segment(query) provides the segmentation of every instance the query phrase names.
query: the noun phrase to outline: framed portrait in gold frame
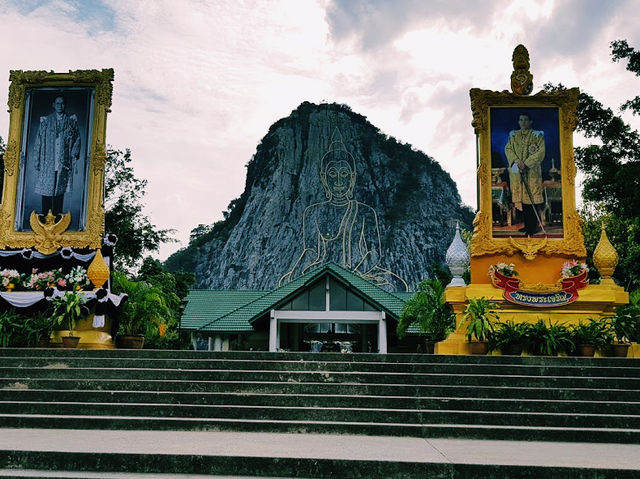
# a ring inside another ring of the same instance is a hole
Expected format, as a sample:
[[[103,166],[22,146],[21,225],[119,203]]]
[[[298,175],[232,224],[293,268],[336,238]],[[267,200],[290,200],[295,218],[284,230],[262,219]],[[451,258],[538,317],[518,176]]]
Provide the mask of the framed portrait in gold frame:
[[[5,171],[0,210],[0,248],[35,248],[46,255],[64,246],[99,248],[104,228],[104,172],[106,156],[106,118],[111,105],[113,69],[102,70],[82,70],[59,73],[40,71],[10,71],[9,105],[10,119],[8,141],[4,159]]]
[[[584,257],[586,253],[581,228],[581,221],[576,211],[575,198],[575,180],[576,170],[573,154],[573,132],[577,123],[577,106],[579,90],[574,88],[549,92],[543,91],[531,96],[519,95],[505,91],[499,92],[477,89],[470,90],[473,125],[477,136],[478,162],[479,209],[474,224],[474,234],[471,249],[471,256],[522,254],[526,259],[533,259],[539,254]]]

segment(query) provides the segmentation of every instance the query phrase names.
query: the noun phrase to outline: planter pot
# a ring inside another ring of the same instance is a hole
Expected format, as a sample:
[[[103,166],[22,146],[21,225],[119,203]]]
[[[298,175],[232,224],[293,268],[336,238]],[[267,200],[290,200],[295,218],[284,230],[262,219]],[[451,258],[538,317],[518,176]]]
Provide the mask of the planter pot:
[[[611,345],[611,352],[613,357],[627,357],[628,352],[631,345],[628,343],[615,343]]]
[[[62,339],[63,348],[69,348],[73,349],[78,347],[77,346],[80,340],[80,337],[70,336],[64,336],[60,339]]]
[[[120,349],[142,349],[144,342],[144,335],[118,335],[116,338],[116,347]]]
[[[486,355],[488,352],[488,342],[484,341],[473,341],[475,342],[470,342],[469,345],[470,353],[476,355]]]
[[[579,344],[576,348],[579,356],[588,357],[593,357],[595,353],[597,347],[592,344]]]
[[[434,354],[435,344],[435,342],[431,341],[425,341],[425,354]]]
[[[506,344],[506,345],[502,347],[501,351],[503,355],[521,356],[523,349],[523,344],[519,344],[515,343],[517,344]]]
[[[51,346],[51,344],[48,337],[46,338],[41,338],[38,342],[36,346],[38,348],[50,348]]]

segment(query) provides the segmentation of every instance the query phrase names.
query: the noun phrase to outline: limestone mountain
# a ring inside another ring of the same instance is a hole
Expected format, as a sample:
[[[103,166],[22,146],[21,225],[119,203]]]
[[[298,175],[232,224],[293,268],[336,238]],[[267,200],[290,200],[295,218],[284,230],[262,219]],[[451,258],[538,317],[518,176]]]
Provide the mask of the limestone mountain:
[[[441,262],[454,234],[456,220],[469,227],[473,212],[461,204],[456,185],[447,173],[429,156],[383,134],[363,117],[345,105],[304,103],[288,116],[272,125],[248,164],[245,189],[241,196],[231,202],[223,220],[210,225],[201,225],[193,230],[189,246],[173,254],[165,264],[171,270],[194,271],[198,288],[270,289],[293,278],[315,264],[333,261],[355,271],[388,289],[413,289],[418,282],[428,277],[431,264]]]

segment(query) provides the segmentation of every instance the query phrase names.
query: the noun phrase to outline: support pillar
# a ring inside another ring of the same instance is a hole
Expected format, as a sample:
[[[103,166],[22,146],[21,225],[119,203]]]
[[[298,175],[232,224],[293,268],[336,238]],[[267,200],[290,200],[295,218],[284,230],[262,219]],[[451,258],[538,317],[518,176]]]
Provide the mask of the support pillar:
[[[381,312],[380,321],[379,319],[378,328],[379,332],[378,337],[378,346],[380,354],[387,354],[387,337],[385,312]]]
[[[270,316],[269,339],[269,352],[276,352],[278,345],[279,341],[278,334],[277,320],[275,316],[275,310],[272,310]]]

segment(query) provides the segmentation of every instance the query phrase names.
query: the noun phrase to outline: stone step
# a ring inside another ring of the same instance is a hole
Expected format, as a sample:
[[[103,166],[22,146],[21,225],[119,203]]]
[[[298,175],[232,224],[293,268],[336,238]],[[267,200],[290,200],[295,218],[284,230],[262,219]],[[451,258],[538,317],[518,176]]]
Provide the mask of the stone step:
[[[215,392],[276,394],[355,395],[410,396],[451,396],[469,398],[478,398],[580,400],[591,400],[632,402],[638,399],[640,391],[628,389],[615,389],[544,387],[540,388],[527,386],[517,387],[508,387],[488,385],[470,386],[429,384],[417,385],[393,384],[300,383],[294,382],[240,381],[200,381],[180,380],[162,381],[142,379],[34,379],[26,377],[0,378],[0,390],[56,389],[61,390],[153,391],[202,393]]]
[[[374,373],[378,372],[391,373],[418,373],[500,375],[553,376],[606,377],[613,374],[617,377],[640,378],[640,363],[636,367],[626,366],[611,367],[588,365],[562,364],[552,365],[510,364],[471,364],[432,362],[417,363],[403,362],[389,362],[301,361],[272,360],[259,362],[255,360],[237,359],[233,360],[219,359],[214,360],[206,359],[129,358],[81,357],[28,357],[3,357],[0,361],[0,365],[5,368],[34,368],[59,369],[68,368],[77,369],[81,368],[94,369],[98,368],[172,370],[227,370],[293,371],[351,372]]]
[[[329,405],[334,408],[364,408],[457,410],[472,411],[541,412],[634,415],[640,411],[640,401],[619,401],[553,400],[480,398],[359,395],[272,394],[210,392],[206,393],[188,393],[169,391],[110,391],[70,390],[62,391],[50,390],[0,390],[0,402],[53,402],[127,404],[132,403],[149,404],[216,405],[230,405],[296,407],[321,407]]]
[[[557,365],[564,366],[638,367],[638,359],[605,357],[587,358],[571,356],[522,356],[452,355],[404,354],[391,354],[383,355],[371,353],[355,353],[351,354],[287,352],[272,353],[255,351],[229,351],[225,352],[160,350],[126,350],[122,349],[108,350],[60,349],[62,348],[43,349],[0,348],[0,357],[23,357],[78,358],[112,358],[204,360],[237,360],[254,361],[259,363],[273,361],[320,361],[358,363],[376,362],[381,363],[439,363],[462,364],[503,364],[549,366]]]
[[[51,479],[213,479],[255,479],[256,476],[243,476],[189,474],[138,473],[124,472],[118,473],[108,472],[68,471],[59,471],[28,469],[0,469],[0,478],[14,478],[21,479],[28,478]],[[268,477],[260,476],[264,479],[292,479],[280,476],[276,477],[274,476]]]
[[[7,416],[22,416],[47,417],[53,410],[58,416],[115,417],[139,417],[183,420],[200,419],[217,419],[251,421],[291,421],[323,423],[327,422],[385,424],[448,424],[563,427],[572,428],[640,429],[640,416],[635,414],[623,415],[572,413],[560,413],[548,411],[540,412],[471,411],[416,409],[307,407],[227,405],[118,404],[102,403],[29,402],[0,402],[0,414]]]
[[[603,389],[629,389],[640,390],[640,378],[628,378],[612,376],[605,377],[557,376],[494,375],[387,372],[383,373],[312,371],[297,371],[227,370],[222,369],[210,370],[101,368],[71,368],[61,365],[57,367],[44,368],[24,367],[0,367],[0,378],[20,377],[25,378],[113,379],[135,379],[143,377],[147,380],[165,381],[170,380],[202,381],[275,382],[395,384],[485,385],[512,387],[523,386],[534,387],[596,388]]]
[[[0,414],[0,424],[8,428],[27,428],[89,430],[94,429],[106,430],[147,431],[216,431],[311,434],[343,434],[373,436],[420,437],[427,438],[454,438],[496,440],[520,440],[559,441],[634,444],[640,444],[640,429],[620,428],[532,426],[484,424],[408,424],[326,421],[267,420],[264,419],[246,420],[219,418],[158,418],[139,416],[124,417],[120,416],[46,415]]]
[[[176,473],[94,472],[79,472],[42,470],[26,470],[6,469],[0,470],[0,477],[7,479],[35,478],[46,479],[201,479],[209,478],[228,479],[247,479],[259,477],[266,479],[286,479],[285,476],[273,476],[279,472],[286,473],[288,478],[326,478],[345,477],[362,478],[383,477],[387,479],[434,479],[483,478],[504,479],[544,477],[550,479],[634,479],[638,477],[636,470],[574,467],[556,467],[480,464],[459,464],[394,462],[292,458],[249,458],[235,457],[230,460],[220,457],[187,456],[171,462],[165,460],[157,461],[138,455],[134,457],[119,457],[113,454],[101,454],[94,460],[87,460],[88,453],[67,454],[67,461],[84,469],[94,465],[111,464],[122,469],[176,470]],[[11,458],[41,464],[45,467],[53,463],[53,467],[63,462],[56,453],[37,453],[29,451],[15,451],[10,454]],[[177,470],[194,470],[203,472],[199,474],[188,473],[182,474]],[[239,470],[244,471],[241,476],[234,473]],[[204,471],[217,471],[211,474]]]

